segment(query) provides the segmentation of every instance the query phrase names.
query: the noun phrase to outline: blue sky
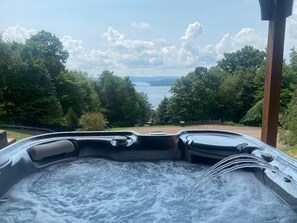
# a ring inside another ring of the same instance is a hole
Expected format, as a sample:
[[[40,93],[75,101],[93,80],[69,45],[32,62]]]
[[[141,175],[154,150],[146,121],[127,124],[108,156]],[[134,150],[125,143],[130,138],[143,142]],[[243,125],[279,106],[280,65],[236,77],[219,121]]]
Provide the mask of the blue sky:
[[[0,0],[1,5],[0,22],[0,29],[3,33],[2,38],[6,41],[18,41],[23,42],[31,35],[41,30],[46,30],[56,35],[63,43],[65,48],[71,53],[67,63],[67,68],[85,71],[92,75],[96,75],[107,69],[114,71],[118,75],[142,75],[146,76],[159,75],[185,75],[197,66],[210,66],[215,65],[217,60],[221,59],[224,52],[232,52],[239,49],[245,45],[249,44],[263,50],[266,46],[268,22],[260,20],[260,10],[258,0],[155,0],[71,0],[53,0],[49,1],[41,0],[12,0],[8,1]],[[290,48],[297,45],[297,9],[295,1],[293,15],[288,20],[286,38],[286,50],[285,55],[287,56]]]

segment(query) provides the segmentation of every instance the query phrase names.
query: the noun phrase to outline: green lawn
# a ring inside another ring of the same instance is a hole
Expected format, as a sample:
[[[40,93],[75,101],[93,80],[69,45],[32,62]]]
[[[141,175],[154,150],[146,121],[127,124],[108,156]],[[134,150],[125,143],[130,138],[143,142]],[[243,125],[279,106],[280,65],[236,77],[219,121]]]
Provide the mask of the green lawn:
[[[18,141],[25,138],[32,136],[28,134],[27,134],[14,131],[7,130],[6,133],[7,131],[8,138],[13,138],[17,140]]]
[[[177,125],[155,125],[153,126],[146,126],[130,127],[115,127],[108,130],[113,131],[137,131],[137,129],[144,129],[144,128],[148,129],[152,129],[154,130],[159,128],[174,127],[180,127]]]
[[[285,148],[287,149],[282,149],[281,151],[294,158],[297,159],[297,148]]]

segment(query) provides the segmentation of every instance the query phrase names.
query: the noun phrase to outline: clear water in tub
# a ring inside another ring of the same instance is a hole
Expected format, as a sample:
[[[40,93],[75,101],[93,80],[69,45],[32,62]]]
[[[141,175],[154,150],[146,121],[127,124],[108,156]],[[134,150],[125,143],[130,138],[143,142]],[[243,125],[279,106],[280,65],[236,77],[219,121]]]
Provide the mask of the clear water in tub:
[[[109,222],[205,222],[234,222],[238,223],[259,222],[282,223],[297,222],[297,214],[293,211],[256,179],[251,172],[241,171],[233,172],[213,180],[207,184],[195,199],[183,200],[187,193],[195,184],[202,172],[208,167],[191,164],[179,161],[137,162],[120,162],[98,159],[82,159],[77,161],[55,165],[43,170],[24,179],[1,198],[0,205],[0,223],[13,222]]]

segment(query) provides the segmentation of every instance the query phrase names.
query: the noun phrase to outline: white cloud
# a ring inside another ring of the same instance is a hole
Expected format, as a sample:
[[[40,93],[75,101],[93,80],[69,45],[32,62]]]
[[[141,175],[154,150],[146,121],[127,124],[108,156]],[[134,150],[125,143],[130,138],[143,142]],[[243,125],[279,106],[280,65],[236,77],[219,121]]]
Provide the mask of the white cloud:
[[[124,39],[124,35],[119,32],[111,27],[109,27],[107,31],[102,35],[107,38],[108,41],[113,43],[114,42],[120,41],[120,40]]]
[[[266,39],[258,34],[252,28],[243,28],[238,33],[225,35],[216,43],[211,43],[207,45],[201,45],[197,40],[198,36],[203,32],[203,26],[198,21],[188,25],[183,36],[178,39],[182,42],[179,45],[171,44],[165,39],[155,39],[149,40],[135,39],[131,39],[111,26],[103,33],[102,37],[106,44],[106,50],[96,49],[87,50],[82,40],[77,40],[70,36],[65,36],[60,39],[64,47],[70,54],[66,64],[66,68],[86,71],[92,75],[99,74],[105,69],[109,69],[120,75],[152,75],[156,74],[179,75],[185,74],[192,70],[197,66],[211,66],[216,64],[217,60],[222,59],[224,52],[233,52],[248,44],[263,50],[266,45]],[[5,41],[17,40],[23,42],[38,31],[32,29],[28,29],[18,26],[8,28],[4,33]],[[294,25],[294,17],[290,23],[293,28]]]
[[[69,57],[66,63],[66,65],[68,69],[89,70],[94,70],[102,66],[106,67],[106,68],[113,65],[111,59],[111,55],[110,57],[109,51],[92,50],[90,51],[85,50],[84,46],[83,45],[83,41],[79,40],[76,40],[69,36],[65,36],[60,39],[63,45],[65,50],[69,51]]]
[[[16,41],[14,42],[19,42],[24,43],[26,39],[28,39],[33,35],[37,33],[38,32],[34,29],[27,29],[17,25],[16,26],[12,26],[6,29],[2,34],[2,38],[4,41],[11,42]]]
[[[109,29],[102,35],[107,39],[108,43],[108,46],[111,48],[118,50],[124,50],[137,51],[139,52],[147,49],[151,49],[155,47],[157,43],[158,44],[162,44],[159,40],[155,41],[134,40],[126,39],[125,36],[115,29],[111,27],[107,28]]]
[[[223,54],[227,52],[233,52],[238,50],[242,48],[246,45],[251,45],[258,49],[263,50],[265,49],[266,45],[266,38],[263,37],[256,33],[254,29],[248,28],[244,28],[237,33],[235,35],[225,34],[220,41],[216,44],[210,44],[202,48],[200,52],[202,57],[216,61],[221,59],[223,58]]]
[[[139,33],[143,33],[147,32],[151,29],[151,25],[150,24],[145,22],[137,23],[138,22],[133,22],[131,25],[131,26],[133,29],[135,31]]]
[[[101,50],[97,49],[87,50],[84,45],[84,41],[75,39],[70,36],[63,36],[60,40],[65,48],[69,53],[69,57],[66,64],[66,68],[86,71],[92,75],[99,74],[102,70],[107,69],[113,70],[120,75],[146,74],[153,75],[164,71],[165,74],[183,74],[189,70],[197,63],[198,56],[195,55],[183,46],[170,45],[166,39],[162,38],[150,40],[130,39],[125,37],[125,35],[112,27],[109,27],[106,32],[102,35],[106,41],[107,50]],[[10,41],[13,37],[20,36],[23,38],[16,38],[19,42],[23,42],[33,34],[38,33],[34,29],[30,30],[20,27],[11,27],[5,31],[5,41]],[[197,32],[196,25],[192,26],[191,23],[185,34],[184,40],[189,42],[195,39],[195,36]],[[18,35],[7,35],[10,33],[18,33]]]
[[[234,41],[234,47],[236,50],[241,48],[246,45],[252,45],[256,48],[263,49],[263,48],[266,43],[266,38],[264,38],[257,34],[254,29],[248,28],[244,28],[241,30],[235,35],[233,39]]]
[[[175,74],[184,74],[185,69],[189,70],[197,63],[198,57],[183,46],[180,47],[168,44],[168,42],[164,39],[143,40],[135,39],[135,40],[126,38],[124,34],[113,28],[109,27],[103,36],[106,40],[108,49],[106,51],[96,50],[87,51],[83,46],[83,41],[75,40],[68,36],[63,37],[61,40],[66,50],[68,50],[70,54],[67,64],[67,68],[72,69],[85,70],[98,73],[104,69],[110,69],[121,75],[148,73],[153,76],[155,72],[165,71],[164,75],[169,70]],[[188,32],[189,39],[194,38],[193,35]]]
[[[189,25],[185,32],[185,35],[180,38],[182,42],[182,46],[185,47],[193,47],[194,42],[197,38],[202,32],[203,31],[203,27],[199,22],[195,22],[191,24],[189,24]]]

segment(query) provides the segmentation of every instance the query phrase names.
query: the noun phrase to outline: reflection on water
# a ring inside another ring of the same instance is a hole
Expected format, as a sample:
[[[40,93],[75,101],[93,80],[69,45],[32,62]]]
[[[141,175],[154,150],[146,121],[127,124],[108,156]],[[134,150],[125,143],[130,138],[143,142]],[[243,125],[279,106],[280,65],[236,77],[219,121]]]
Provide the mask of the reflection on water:
[[[169,98],[172,94],[168,91],[170,91],[171,86],[151,86],[144,82],[134,82],[136,91],[138,92],[142,92],[146,94],[147,94],[148,98],[154,109],[156,109],[161,101],[165,96]]]

